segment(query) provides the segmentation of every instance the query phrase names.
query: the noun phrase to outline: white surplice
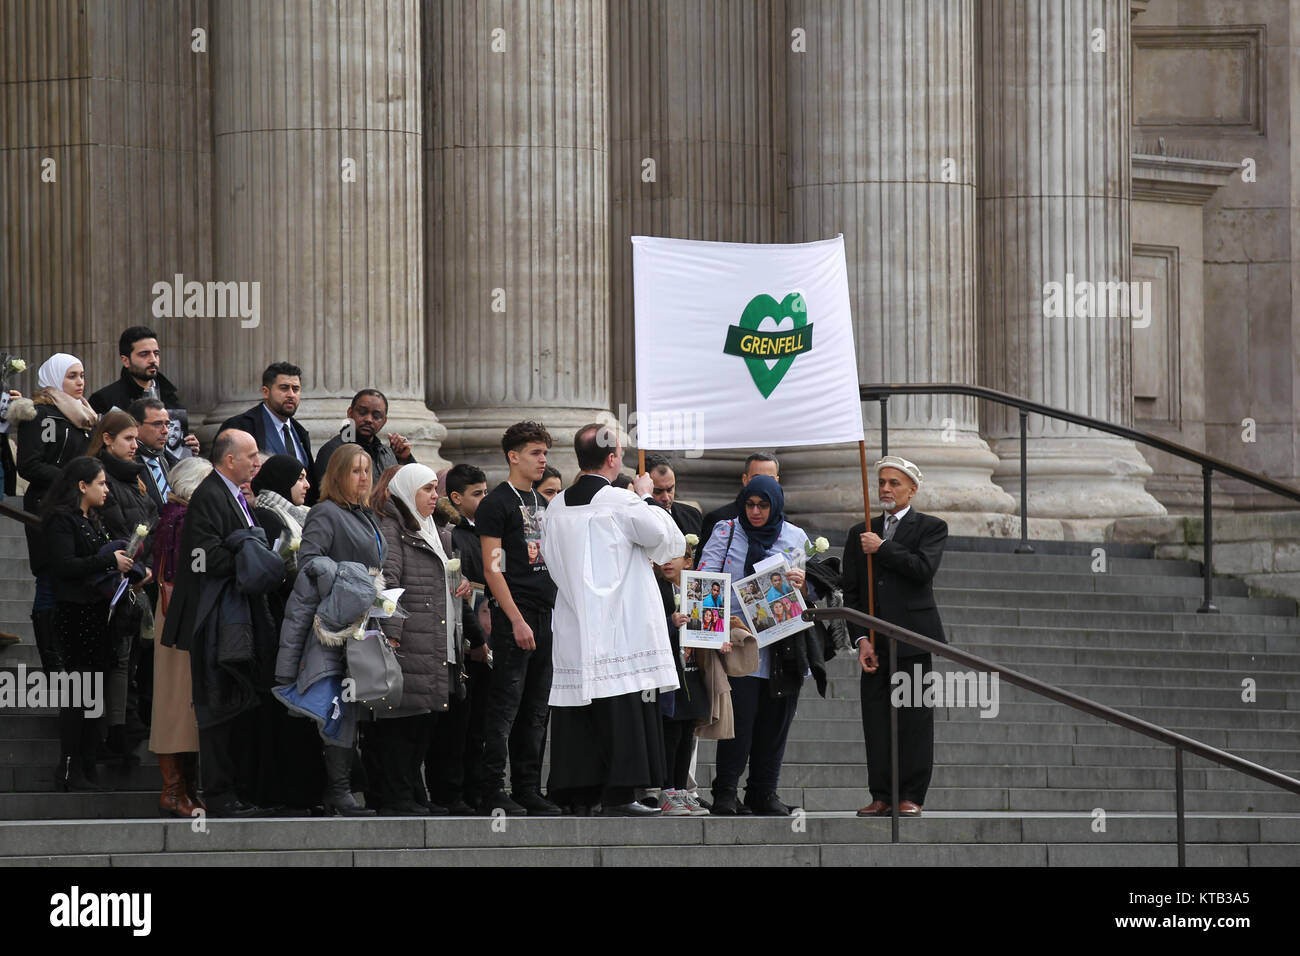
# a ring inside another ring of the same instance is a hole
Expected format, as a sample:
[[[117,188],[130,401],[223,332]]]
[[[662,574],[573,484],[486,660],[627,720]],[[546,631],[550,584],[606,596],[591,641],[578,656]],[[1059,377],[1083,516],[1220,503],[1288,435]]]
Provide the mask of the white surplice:
[[[553,619],[553,676],[549,703],[556,707],[586,706],[594,699],[650,690],[669,690],[678,687],[663,604],[650,562],[663,564],[685,553],[685,539],[667,510],[649,504],[631,491],[607,486],[598,491],[587,505],[566,506],[564,492],[555,496],[543,514],[541,550],[557,590]]]

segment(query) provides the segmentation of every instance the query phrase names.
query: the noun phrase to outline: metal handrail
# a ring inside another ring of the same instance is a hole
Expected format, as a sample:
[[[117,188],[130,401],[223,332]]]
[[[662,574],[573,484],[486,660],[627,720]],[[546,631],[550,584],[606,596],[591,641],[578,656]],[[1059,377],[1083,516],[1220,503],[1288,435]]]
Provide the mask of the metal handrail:
[[[997,673],[1002,680],[1090,715],[1173,746],[1175,750],[1175,758],[1178,865],[1185,866],[1185,816],[1182,754],[1187,752],[1299,795],[1300,781],[1279,772],[1021,673],[1008,669],[982,658],[852,608],[807,608],[802,617],[806,621],[845,620],[974,669]],[[898,842],[898,800],[897,708],[891,706],[891,810],[893,818],[893,841]],[[890,642],[890,674],[897,672],[897,644]]]
[[[1033,548],[1028,544],[1027,469],[1027,417],[1032,413],[1080,425],[1143,444],[1200,465],[1202,472],[1202,504],[1204,536],[1203,599],[1197,613],[1219,613],[1213,602],[1213,539],[1211,478],[1215,471],[1300,503],[1300,490],[1257,474],[1156,435],[1044,404],[983,386],[954,383],[876,383],[859,386],[861,401],[878,401],[881,409],[881,431],[882,457],[888,454],[887,404],[890,395],[913,395],[946,394],[970,396],[1017,408],[1019,413],[1020,437],[1020,541],[1015,553],[1033,553]]]
[[[0,516],[7,517],[32,527],[39,527],[41,522],[39,517],[20,508],[15,508],[3,501],[0,501]]]

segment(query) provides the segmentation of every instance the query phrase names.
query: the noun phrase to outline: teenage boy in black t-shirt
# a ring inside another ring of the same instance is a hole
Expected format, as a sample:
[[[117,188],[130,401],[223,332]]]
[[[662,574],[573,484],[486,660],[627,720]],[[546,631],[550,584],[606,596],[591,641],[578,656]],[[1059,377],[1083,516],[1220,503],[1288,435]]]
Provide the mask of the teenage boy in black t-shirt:
[[[560,809],[541,795],[540,769],[547,725],[552,672],[551,613],[556,592],[540,551],[540,517],[547,501],[533,489],[533,483],[542,477],[552,439],[544,427],[537,422],[521,422],[506,429],[501,444],[509,466],[509,476],[479,503],[474,519],[481,544],[485,582],[491,595],[491,634],[489,640],[494,660],[488,695],[479,812],[487,816],[499,809],[510,815],[558,816]],[[512,791],[508,796],[503,786],[508,746]]]

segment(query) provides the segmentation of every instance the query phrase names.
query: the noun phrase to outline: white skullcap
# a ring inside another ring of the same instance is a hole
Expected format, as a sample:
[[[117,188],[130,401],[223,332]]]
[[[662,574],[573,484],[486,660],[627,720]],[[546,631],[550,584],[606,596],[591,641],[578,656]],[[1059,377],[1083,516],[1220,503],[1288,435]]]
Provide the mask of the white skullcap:
[[[923,476],[918,467],[910,461],[896,456],[886,456],[875,463],[874,467],[877,472],[886,467],[893,468],[904,473],[919,487],[923,480]]]

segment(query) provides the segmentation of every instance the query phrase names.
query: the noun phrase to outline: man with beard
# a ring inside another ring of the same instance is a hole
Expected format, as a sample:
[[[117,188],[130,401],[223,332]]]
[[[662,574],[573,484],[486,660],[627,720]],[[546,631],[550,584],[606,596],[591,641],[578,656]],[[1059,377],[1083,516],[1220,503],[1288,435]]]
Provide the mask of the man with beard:
[[[298,409],[301,398],[301,368],[284,361],[270,364],[262,375],[262,402],[246,411],[223,422],[219,431],[233,429],[246,432],[254,436],[257,447],[269,455],[287,454],[299,460],[310,475],[314,475],[314,462],[308,430],[293,417]],[[314,481],[308,492],[307,505],[315,504],[319,493],[319,483]]]
[[[133,326],[122,332],[119,339],[119,349],[122,367],[119,379],[92,394],[87,401],[100,416],[115,407],[128,411],[133,403],[143,398],[157,398],[166,409],[184,408],[175,386],[159,372],[160,351],[156,333],[147,327]],[[185,443],[195,455],[199,450],[199,443],[195,434],[185,435]]]
[[[388,415],[388,400],[382,392],[372,387],[357,392],[347,410],[348,424],[343,427],[338,435],[328,441],[318,451],[315,460],[313,484],[320,487],[330,456],[343,444],[349,442],[359,444],[370,456],[377,476],[393,465],[403,465],[415,462],[409,440],[397,433],[389,433],[387,445],[377,437],[386,423]]]
[[[661,455],[647,456],[645,465],[646,473],[653,479],[652,496],[653,502],[668,511],[683,534],[700,534],[703,519],[700,511],[692,506],[676,500],[676,476],[669,460]]]

